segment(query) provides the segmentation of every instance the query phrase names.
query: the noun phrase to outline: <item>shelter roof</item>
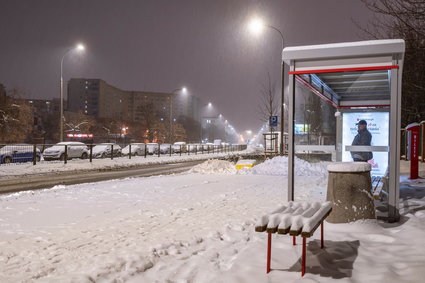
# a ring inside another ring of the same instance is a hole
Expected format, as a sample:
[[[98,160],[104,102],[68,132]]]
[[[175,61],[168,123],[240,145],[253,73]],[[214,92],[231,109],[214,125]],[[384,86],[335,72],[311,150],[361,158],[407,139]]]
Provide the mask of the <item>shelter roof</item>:
[[[351,57],[355,57],[379,55],[402,53],[404,53],[405,47],[405,43],[403,39],[389,39],[385,40],[378,40],[362,41],[314,45],[287,47],[283,49],[282,56],[283,59],[288,65],[290,60],[303,60],[323,58]]]

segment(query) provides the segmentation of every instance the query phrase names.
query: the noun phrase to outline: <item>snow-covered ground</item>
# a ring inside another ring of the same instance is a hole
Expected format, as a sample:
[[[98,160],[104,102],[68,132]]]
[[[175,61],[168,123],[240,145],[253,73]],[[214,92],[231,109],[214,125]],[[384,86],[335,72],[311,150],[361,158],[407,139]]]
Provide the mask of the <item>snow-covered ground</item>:
[[[308,241],[306,275],[301,279],[300,272],[301,245],[293,246],[289,236],[273,235],[272,272],[265,275],[266,233],[254,233],[254,225],[258,217],[281,204],[286,198],[286,157],[279,157],[237,174],[226,161],[211,160],[184,174],[145,178],[137,178],[67,186],[59,186],[52,189],[0,195],[0,282],[214,282],[332,282],[338,280],[342,282],[423,282],[425,259],[425,184],[422,180],[410,181],[402,177],[402,222],[393,224],[370,220],[346,224],[325,224],[325,249],[321,251],[318,239],[320,232]],[[326,177],[325,164],[311,164],[297,159],[296,199],[324,201],[326,193]],[[407,170],[404,162],[401,171]]]

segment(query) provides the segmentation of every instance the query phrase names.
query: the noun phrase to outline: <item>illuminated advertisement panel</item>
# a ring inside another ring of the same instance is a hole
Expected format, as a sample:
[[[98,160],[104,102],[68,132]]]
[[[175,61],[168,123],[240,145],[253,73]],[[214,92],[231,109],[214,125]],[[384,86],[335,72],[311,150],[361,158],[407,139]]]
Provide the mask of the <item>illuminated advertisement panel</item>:
[[[342,161],[347,162],[352,162],[353,160],[350,151],[346,151],[345,147],[351,145],[355,136],[357,135],[357,123],[361,120],[365,120],[367,123],[367,130],[372,134],[371,146],[389,146],[389,112],[362,112],[356,113],[352,113],[343,113],[343,130],[342,141],[343,145],[342,154]],[[382,176],[384,175],[388,165],[388,152],[375,152],[373,154],[373,159],[368,161],[372,166],[372,175],[378,176]]]

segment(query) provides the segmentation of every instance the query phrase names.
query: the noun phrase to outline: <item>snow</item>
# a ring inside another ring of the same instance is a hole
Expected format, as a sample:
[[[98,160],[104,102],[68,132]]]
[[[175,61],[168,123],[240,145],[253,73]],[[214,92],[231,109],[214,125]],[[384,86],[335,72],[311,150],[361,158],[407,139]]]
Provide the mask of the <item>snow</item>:
[[[320,63],[315,62],[315,66],[310,65],[309,69],[313,69],[317,68],[322,69],[326,67],[340,67],[367,66],[383,66],[392,64],[390,60],[383,62],[382,57],[376,64],[371,58],[365,64],[364,60],[358,60],[355,62],[351,59],[354,57],[378,57],[389,54],[403,54],[405,51],[405,43],[403,39],[388,39],[386,40],[371,40],[367,41],[345,42],[314,45],[298,46],[284,47],[282,54],[282,59],[289,64],[291,64],[290,60],[303,61],[301,60],[323,59]],[[344,62],[344,65],[339,65],[332,61],[325,61],[324,58],[340,58],[339,63]]]
[[[207,174],[191,173],[143,178],[134,178],[68,186],[58,186],[51,189],[0,195],[0,282],[337,282],[423,282],[425,258],[425,183],[422,179],[408,180],[407,173],[408,163],[402,161],[401,200],[400,206],[401,222],[392,224],[370,219],[346,224],[325,224],[325,249],[320,249],[319,233],[308,239],[306,276],[300,277],[301,244],[293,246],[291,237],[273,234],[272,272],[265,274],[267,234],[254,232],[255,224],[261,216],[278,207],[282,208],[286,203],[286,175],[273,170],[269,175],[264,169],[268,163],[263,163],[263,171],[248,170],[242,174]],[[327,172],[324,164],[306,164],[300,167],[306,175],[298,175],[296,201],[324,203],[325,195],[316,193],[325,191],[320,172]],[[270,168],[285,168],[285,158],[269,161]],[[218,167],[208,172],[227,167],[225,163],[213,163]],[[425,174],[425,166],[421,163],[421,175]]]
[[[406,126],[405,129],[408,130],[409,130],[414,127],[419,127],[420,125],[421,124],[414,122],[416,123],[412,123]]]
[[[212,159],[195,166],[189,171],[190,173],[211,174],[236,174],[237,171],[234,164],[231,162],[223,160]]]
[[[259,174],[274,175],[287,176],[288,158],[287,156],[278,156],[271,159],[269,159],[247,171],[250,174]],[[304,160],[295,157],[294,163],[295,167],[294,173],[298,176],[320,176],[327,175],[326,163],[310,163]]]
[[[382,39],[378,40],[373,40],[361,41],[351,42],[331,43],[327,44],[309,45],[302,46],[288,47],[285,48],[285,51],[306,50],[324,49],[341,48],[347,47],[366,46],[372,46],[386,44],[403,44],[404,46],[404,40],[402,39]]]
[[[38,162],[35,166],[31,163],[16,163],[8,165],[0,165],[0,177],[5,178],[31,174],[38,174],[69,171],[109,169],[118,169],[129,168],[140,165],[158,164],[165,163],[179,163],[185,161],[219,158],[227,157],[233,155],[233,153],[220,153],[200,154],[191,153],[190,155],[186,154],[169,156],[170,155],[163,155],[159,157],[156,155],[147,155],[147,159],[143,156],[134,156],[130,159],[126,156],[112,159],[108,158],[100,159],[93,159],[92,163],[89,160],[75,159],[68,160],[67,165],[62,161],[44,161]],[[249,153],[249,151],[243,151],[240,153]]]
[[[365,162],[337,162],[330,164],[326,167],[329,172],[367,172],[371,171],[371,166],[369,163]]]

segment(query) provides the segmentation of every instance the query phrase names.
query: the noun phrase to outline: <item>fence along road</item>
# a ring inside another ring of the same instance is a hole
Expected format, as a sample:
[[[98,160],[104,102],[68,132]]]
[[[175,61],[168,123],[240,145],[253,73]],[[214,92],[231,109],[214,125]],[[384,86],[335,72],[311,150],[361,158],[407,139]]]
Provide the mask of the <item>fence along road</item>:
[[[74,171],[68,172],[50,174],[19,176],[18,178],[10,179],[0,179],[0,193],[6,193],[30,190],[50,188],[57,185],[68,185],[92,182],[96,182],[105,180],[126,178],[129,177],[146,177],[166,174],[181,173],[186,171],[196,165],[206,161],[204,160],[192,161],[179,163],[142,165],[137,168],[114,170],[116,171],[105,171],[101,172],[97,171],[79,171],[78,173]]]

